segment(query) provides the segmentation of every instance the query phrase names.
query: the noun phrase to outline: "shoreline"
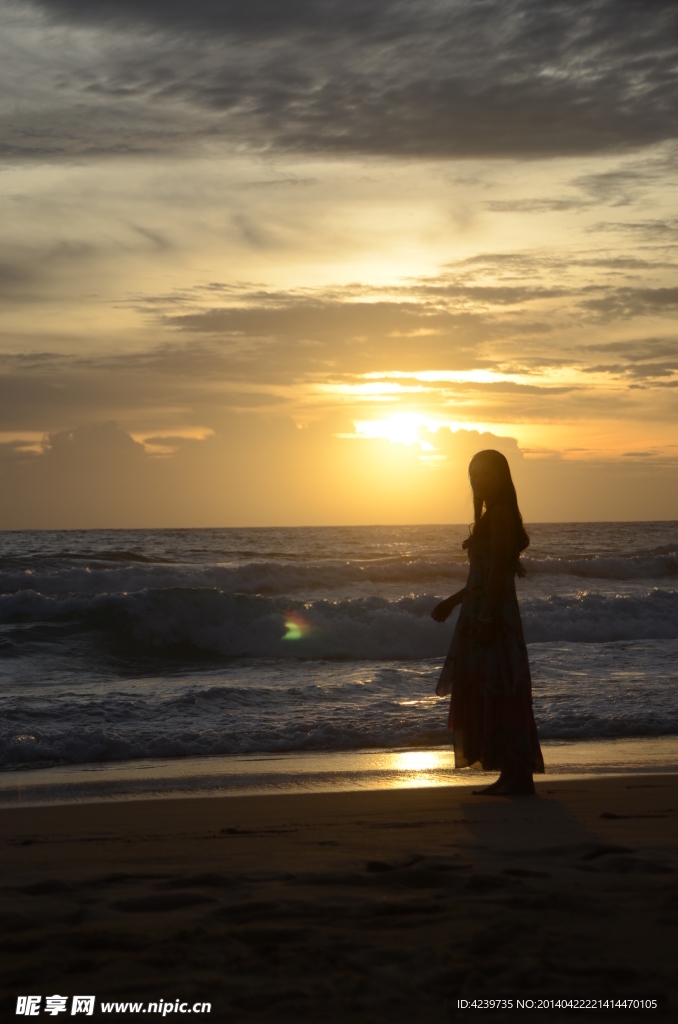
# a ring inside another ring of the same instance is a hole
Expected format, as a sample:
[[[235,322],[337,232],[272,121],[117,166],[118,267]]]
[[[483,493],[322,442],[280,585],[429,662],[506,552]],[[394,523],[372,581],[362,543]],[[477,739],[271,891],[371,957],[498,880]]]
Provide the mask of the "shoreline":
[[[0,970],[3,1005],[13,1015],[17,996],[25,992],[94,993],[98,999],[210,1001],[213,1020],[268,1021],[447,1021],[457,1019],[456,998],[657,998],[660,1009],[651,1016],[672,1019],[678,1000],[675,951],[678,899],[678,776],[657,774],[584,778],[538,777],[536,798],[477,797],[461,786],[343,792],[153,800],[0,810],[0,840],[4,865],[2,911],[7,933]],[[608,1022],[627,1018],[622,1012],[599,1014]]]
[[[382,791],[397,789],[477,786],[495,777],[476,769],[455,769],[451,746],[431,748],[259,754],[131,761],[6,770],[0,774],[0,809],[148,800],[189,799],[282,794]],[[547,774],[536,779],[678,773],[678,736],[623,739],[542,742]]]

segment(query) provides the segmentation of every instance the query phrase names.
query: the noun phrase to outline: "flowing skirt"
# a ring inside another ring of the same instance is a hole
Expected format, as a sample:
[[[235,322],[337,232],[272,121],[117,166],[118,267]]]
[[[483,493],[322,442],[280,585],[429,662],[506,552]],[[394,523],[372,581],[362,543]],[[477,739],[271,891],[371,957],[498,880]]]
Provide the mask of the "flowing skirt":
[[[487,572],[472,565],[458,621],[436,691],[440,695],[451,693],[448,729],[452,732],[456,767],[477,766],[487,770],[501,770],[508,759],[527,771],[544,773],[544,764],[533,713],[530,670],[517,599],[513,574],[507,573],[502,595],[495,612],[495,621],[490,642],[484,645],[479,635],[478,621],[484,601]]]

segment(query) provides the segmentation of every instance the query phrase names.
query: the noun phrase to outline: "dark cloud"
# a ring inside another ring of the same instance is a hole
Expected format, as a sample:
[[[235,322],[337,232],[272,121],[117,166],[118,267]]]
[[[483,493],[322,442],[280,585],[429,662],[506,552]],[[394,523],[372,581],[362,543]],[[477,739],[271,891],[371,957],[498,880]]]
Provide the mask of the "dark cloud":
[[[439,441],[446,460],[442,475],[432,473],[420,459],[419,445],[391,445],[387,440],[375,439],[349,443],[335,435],[327,423],[299,431],[289,418],[265,422],[259,417],[241,415],[228,418],[220,435],[187,443],[170,458],[151,456],[116,423],[95,423],[48,436],[42,454],[24,455],[0,443],[4,487],[0,491],[0,529],[166,526],[270,525],[302,521],[319,523],[366,522],[377,501],[387,502],[395,519],[407,508],[412,519],[449,516],[449,462],[454,460],[462,476],[455,498],[464,518],[468,483],[465,470],[471,455],[480,447],[500,447],[518,467],[522,462],[515,440],[469,431],[441,432]]]
[[[531,281],[530,299],[572,295],[572,291],[561,286],[548,288],[533,284],[545,275],[561,281],[572,271],[577,271],[581,268],[593,268],[612,271],[635,271],[639,272],[678,268],[678,263],[671,258],[672,253],[660,248],[658,252],[643,250],[643,256],[606,250],[572,251],[531,251],[500,253],[484,253],[446,265],[445,272],[462,277],[467,286],[486,273],[500,278],[512,287],[526,287],[525,281]],[[579,289],[581,279],[578,275],[577,281]],[[426,289],[426,284],[422,283],[421,287]]]
[[[69,274],[80,275],[84,264],[91,266],[100,255],[93,245],[62,241],[54,243],[45,248],[37,246],[31,247],[25,244],[13,246],[2,240],[0,244],[0,296],[4,303],[31,303],[31,305],[48,300],[55,291],[63,291],[63,281]]]
[[[615,207],[631,205],[640,198],[654,179],[672,175],[671,157],[653,161],[645,159],[642,167],[633,167],[581,175],[571,180],[568,184],[571,194],[563,196],[488,201],[486,206],[489,211],[502,213],[527,213],[566,212],[570,210],[579,210],[602,204]]]
[[[651,166],[645,165],[642,170],[626,169],[594,173],[581,176],[573,180],[571,184],[582,192],[593,203],[604,203],[616,206],[624,206],[629,205],[643,192],[647,189],[649,183],[653,176]]]
[[[39,0],[39,5],[63,19],[79,24],[128,26],[142,24],[186,32],[204,32],[244,38],[275,38],[292,33],[329,35],[339,31],[355,35],[376,31],[385,39],[398,36],[403,22],[416,25],[417,17],[410,4],[399,2],[349,0],[339,3],[333,0],[251,0],[246,4],[233,0],[196,0],[189,5],[181,0],[72,0]]]
[[[513,438],[469,431],[422,433],[445,458],[436,472],[421,462],[418,445],[394,445],[379,439],[348,442],[328,433],[326,425],[297,430],[290,420],[263,421],[251,416],[230,417],[221,435],[187,445],[170,458],[153,458],[116,423],[92,423],[72,431],[51,434],[42,455],[26,456],[0,444],[4,485],[0,490],[0,529],[175,527],[371,522],[377,506],[388,521],[432,521],[469,520],[467,464],[474,452],[487,446],[504,451],[510,462],[526,521],[581,521],[582,510],[592,519],[613,520],[624,507],[637,519],[668,518],[675,514],[678,482],[675,451],[639,447],[622,459],[565,460],[560,454],[538,450],[539,459],[525,459]]]
[[[600,297],[583,300],[582,306],[607,318],[619,319],[644,315],[673,314],[678,308],[678,287],[658,288],[617,288]]]
[[[636,241],[655,244],[660,246],[667,243],[671,246],[678,238],[678,218],[666,218],[668,219],[642,220],[634,222],[615,221],[611,222],[599,222],[586,229],[591,232],[610,232],[630,235]]]
[[[630,387],[646,386],[651,385],[655,387],[673,387],[677,383],[663,378],[672,378],[678,371],[678,337],[652,337],[621,340],[586,347],[586,352],[612,356],[614,361],[591,363],[584,372],[593,373],[605,372],[635,381]]]
[[[590,203],[579,198],[545,198],[543,199],[527,199],[501,200],[491,201],[486,204],[486,208],[492,212],[501,213],[529,213],[564,212],[575,209],[580,209]]]
[[[89,64],[79,50],[73,65],[55,76],[42,101],[22,106],[18,121],[2,119],[4,153],[41,154],[148,151],[220,138],[294,152],[356,153],[422,157],[512,157],[590,154],[644,146],[676,138],[678,9],[673,0],[596,0],[582,4],[576,0],[461,0],[453,4],[430,0],[255,0],[245,4],[231,0],[196,0],[192,3],[131,0],[35,0],[53,25],[101,30]],[[587,183],[593,194],[628,194],[634,183],[613,179]]]
[[[143,300],[139,307],[163,326],[194,340],[206,354],[218,349],[220,359],[228,359],[231,378],[276,382],[298,380],[309,374],[362,373],[394,368],[398,370],[500,368],[503,373],[524,375],[551,367],[583,364],[598,371],[610,351],[597,344],[582,345],[568,333],[575,319],[578,332],[585,324],[597,332],[601,321],[623,324],[631,317],[673,315],[678,304],[678,288],[616,285],[619,275],[642,282],[645,272],[673,267],[670,262],[601,255],[589,257],[575,253],[550,259],[542,254],[485,254],[455,263],[436,277],[420,278],[387,290],[388,300],[379,289],[357,286],[313,291],[277,292],[231,287],[214,282],[211,286]],[[581,280],[581,268],[601,269],[614,276],[590,284],[590,275]],[[543,287],[538,278],[545,273],[552,279],[571,280],[571,287]],[[477,283],[488,271],[499,283],[489,287]],[[637,356],[624,355],[618,373],[627,375],[626,360],[638,362]],[[655,350],[642,357],[648,363],[664,357]],[[611,362],[604,369],[617,373]],[[623,354],[614,349],[616,363]]]
[[[453,284],[444,278],[425,281],[398,290],[403,298],[391,300],[356,301],[342,293],[314,298],[306,295],[263,295],[248,297],[247,305],[225,305],[193,312],[169,312],[161,315],[163,324],[195,339],[208,338],[221,344],[230,353],[232,372],[265,381],[300,379],[304,374],[337,372],[360,373],[395,367],[401,370],[436,369],[467,369],[487,365],[479,353],[485,342],[548,335],[550,326],[531,319],[523,310],[524,304],[552,295],[547,289],[525,287],[485,288]]]
[[[47,353],[32,355],[5,355],[0,358],[0,432],[68,431],[94,420],[124,418],[152,435],[153,430],[166,427],[169,421],[180,432],[181,426],[210,425],[218,421],[224,409],[273,409],[284,400],[267,390],[260,375],[257,385],[256,360],[245,355],[238,357],[222,346],[194,345],[161,346],[145,352],[116,355],[69,356]],[[266,376],[289,380],[292,373],[279,365]]]
[[[624,409],[631,386],[664,387],[678,372],[678,345],[674,336],[614,339],[618,324],[626,335],[629,316],[676,316],[678,288],[621,287],[581,274],[582,266],[636,275],[633,281],[654,280],[654,264],[624,257],[567,253],[558,258],[529,251],[523,253],[483,254],[452,264],[437,276],[417,278],[383,289],[357,284],[332,288],[267,291],[259,286],[216,281],[159,295],[133,296],[127,305],[146,319],[147,341],[144,349],[104,352],[100,346],[58,356],[45,336],[36,351],[0,356],[0,432],[66,431],[98,419],[116,420],[145,435],[199,426],[217,430],[226,412],[251,410],[266,416],[312,410],[314,416],[350,406],[370,409],[371,395],[351,392],[351,385],[390,378],[388,372],[492,370],[505,379],[424,381],[400,376],[401,402],[410,400],[427,409],[461,406],[471,422],[483,420],[479,410],[489,408],[506,423],[517,410],[546,420]],[[551,381],[542,372],[567,367],[585,373],[576,384]],[[593,375],[604,373],[618,379],[622,386],[596,391]],[[36,258],[30,264],[51,282],[54,260]],[[83,260],[92,260],[91,252],[55,247],[50,252]],[[164,244],[162,234],[148,239],[153,246]],[[539,277],[564,284],[547,288]]]
[[[9,298],[16,297],[18,291],[23,292],[24,287],[32,281],[32,275],[28,267],[0,262],[0,294],[5,298]]]
[[[411,337],[422,330],[437,333],[469,328],[469,319],[464,310],[473,310],[475,319],[481,323],[483,307],[522,306],[529,301],[561,294],[536,288],[468,287],[441,284],[421,287],[423,297],[446,299],[450,302],[447,310],[433,303],[396,301],[388,302],[379,301],[363,302],[292,299],[280,305],[262,305],[248,308],[234,307],[214,308],[200,313],[184,314],[167,317],[167,323],[184,331],[246,337],[292,336],[300,341],[338,340],[342,337],[366,338],[376,333],[381,337],[404,335]]]

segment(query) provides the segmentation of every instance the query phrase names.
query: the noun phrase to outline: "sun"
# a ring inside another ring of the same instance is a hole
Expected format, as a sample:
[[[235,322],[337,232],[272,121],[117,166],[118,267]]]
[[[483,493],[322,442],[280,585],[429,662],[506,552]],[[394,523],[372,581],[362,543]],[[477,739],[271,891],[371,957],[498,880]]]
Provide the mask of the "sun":
[[[393,443],[400,443],[408,445],[418,443],[423,451],[435,451],[434,446],[428,441],[419,436],[423,428],[435,433],[441,424],[431,418],[415,412],[404,412],[394,414],[385,418],[355,422],[355,426],[357,435],[368,439],[386,439]]]

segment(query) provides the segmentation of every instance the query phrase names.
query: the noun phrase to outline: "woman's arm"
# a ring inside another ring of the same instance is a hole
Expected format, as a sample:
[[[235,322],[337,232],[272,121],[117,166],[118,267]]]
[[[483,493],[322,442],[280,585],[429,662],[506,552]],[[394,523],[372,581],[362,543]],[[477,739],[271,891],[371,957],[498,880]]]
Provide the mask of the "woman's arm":
[[[515,531],[513,518],[509,510],[502,506],[497,506],[491,510],[489,517],[490,525],[491,558],[489,576],[485,599],[480,616],[480,622],[491,620],[494,616],[499,599],[504,586],[505,576],[511,555]]]
[[[457,605],[461,603],[465,594],[466,588],[462,589],[438,604],[432,611],[431,616],[437,622],[444,622],[449,616]]]

